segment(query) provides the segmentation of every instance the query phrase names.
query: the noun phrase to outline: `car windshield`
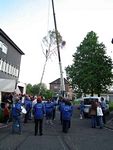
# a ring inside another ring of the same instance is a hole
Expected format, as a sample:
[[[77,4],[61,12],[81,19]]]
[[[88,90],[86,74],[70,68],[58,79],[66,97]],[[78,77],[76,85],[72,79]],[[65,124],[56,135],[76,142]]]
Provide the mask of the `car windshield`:
[[[84,100],[84,104],[87,105],[91,105],[91,102],[94,101],[98,101],[98,99],[96,98],[85,98]]]

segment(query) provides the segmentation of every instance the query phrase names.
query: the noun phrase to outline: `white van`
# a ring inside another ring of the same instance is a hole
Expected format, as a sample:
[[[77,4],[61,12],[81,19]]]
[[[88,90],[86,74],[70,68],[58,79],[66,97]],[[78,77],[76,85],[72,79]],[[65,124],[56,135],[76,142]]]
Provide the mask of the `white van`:
[[[89,117],[89,110],[91,106],[91,103],[92,101],[101,102],[101,97],[83,97],[83,99],[82,99],[84,102],[84,115],[85,119],[87,117]],[[109,104],[106,103],[106,107],[105,112],[107,114],[109,114]]]
[[[85,119],[87,117],[89,117],[89,112],[91,105],[91,103],[92,101],[101,102],[101,97],[83,97],[84,105],[84,115]]]

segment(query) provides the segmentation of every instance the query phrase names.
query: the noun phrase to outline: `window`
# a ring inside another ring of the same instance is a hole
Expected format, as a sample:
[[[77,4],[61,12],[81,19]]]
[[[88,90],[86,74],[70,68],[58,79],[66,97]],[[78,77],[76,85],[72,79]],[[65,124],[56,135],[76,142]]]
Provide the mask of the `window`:
[[[2,62],[3,62],[1,58],[0,60],[0,70],[2,70]]]
[[[12,75],[15,76],[15,69],[13,65],[12,68]]]
[[[16,71],[16,77],[18,77],[19,70],[17,68]]]
[[[15,66],[13,69],[13,74],[15,77]]]
[[[11,65],[9,65],[9,72],[7,73],[11,74]]]
[[[6,63],[6,73],[9,73],[9,65],[10,64]]]
[[[6,62],[2,60],[1,65],[1,71],[5,72]]]
[[[2,48],[2,52],[6,54],[7,54],[7,47],[3,42]]]
[[[58,89],[58,86],[56,85],[55,84],[54,89]]]
[[[4,62],[1,58],[0,60],[0,70],[7,73],[8,74],[12,75],[13,76],[18,77],[19,73],[19,70],[15,67],[11,65],[5,61]]]
[[[0,50],[2,50],[2,42],[0,40]]]
[[[0,49],[1,49],[3,53],[7,54],[7,52],[8,48],[6,44],[4,44],[1,40],[0,42]]]

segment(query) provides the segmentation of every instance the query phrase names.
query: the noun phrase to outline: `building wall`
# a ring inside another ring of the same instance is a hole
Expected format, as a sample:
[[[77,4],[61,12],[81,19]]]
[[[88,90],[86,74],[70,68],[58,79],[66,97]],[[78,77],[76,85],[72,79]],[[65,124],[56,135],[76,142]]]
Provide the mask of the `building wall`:
[[[50,84],[50,89],[55,92],[59,92],[60,88],[60,84]],[[68,92],[69,90],[69,85],[67,84],[65,84],[65,91]]]
[[[59,93],[60,89],[60,84],[58,83],[54,83],[56,84],[51,83],[50,86],[50,90],[54,91],[55,93]],[[71,95],[72,95],[71,91],[70,90],[70,85],[69,84],[65,84],[65,88],[66,94],[70,96]],[[72,96],[71,97],[72,99]]]
[[[7,47],[8,48],[7,51],[6,55],[5,53],[1,51],[1,48],[0,51],[0,59],[1,59],[7,63],[14,67],[18,70],[18,74],[19,74],[20,66],[21,58],[21,54],[8,42],[5,38],[0,35],[0,41],[4,43]],[[6,73],[2,71],[0,71],[0,78],[11,79],[18,79],[18,76],[13,76],[10,74]]]
[[[60,88],[59,84],[50,84],[50,90],[54,91],[55,93],[59,93]]]

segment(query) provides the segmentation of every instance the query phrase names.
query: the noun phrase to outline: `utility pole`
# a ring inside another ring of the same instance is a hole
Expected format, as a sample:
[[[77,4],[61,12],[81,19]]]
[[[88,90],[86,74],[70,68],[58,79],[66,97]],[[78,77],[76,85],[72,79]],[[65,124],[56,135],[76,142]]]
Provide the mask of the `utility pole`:
[[[58,33],[56,21],[55,13],[54,4],[54,0],[52,0],[52,4],[53,14],[54,22],[56,37],[57,46],[58,56],[59,63],[60,73],[60,91],[62,96],[64,96],[65,88],[64,80],[63,75],[62,66],[60,54],[59,42],[58,37]]]

